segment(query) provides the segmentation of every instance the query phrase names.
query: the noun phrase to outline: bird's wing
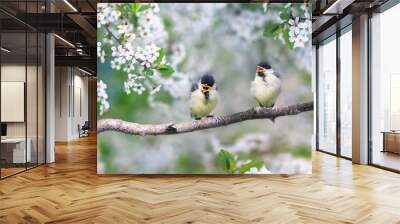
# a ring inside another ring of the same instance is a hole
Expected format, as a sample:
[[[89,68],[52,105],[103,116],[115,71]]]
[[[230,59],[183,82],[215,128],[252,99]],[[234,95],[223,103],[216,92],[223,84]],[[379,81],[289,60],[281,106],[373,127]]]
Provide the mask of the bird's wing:
[[[274,73],[273,73],[276,77],[281,78],[282,77],[282,73],[279,72],[274,70]]]

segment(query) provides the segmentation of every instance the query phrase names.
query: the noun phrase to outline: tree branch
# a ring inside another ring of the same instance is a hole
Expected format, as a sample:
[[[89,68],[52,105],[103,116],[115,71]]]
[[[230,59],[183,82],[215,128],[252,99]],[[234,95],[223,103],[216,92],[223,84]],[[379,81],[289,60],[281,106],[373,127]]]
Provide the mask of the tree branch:
[[[248,120],[261,119],[269,119],[273,121],[276,117],[294,115],[304,112],[313,110],[313,102],[306,102],[308,103],[297,104],[289,106],[276,108],[252,108],[248,110],[229,115],[205,118],[188,122],[178,123],[152,124],[143,124],[133,123],[117,119],[105,119],[99,120],[97,127],[98,133],[109,131],[115,131],[133,135],[139,135],[143,136],[148,135],[163,135],[178,134],[213,128],[224,126]]]

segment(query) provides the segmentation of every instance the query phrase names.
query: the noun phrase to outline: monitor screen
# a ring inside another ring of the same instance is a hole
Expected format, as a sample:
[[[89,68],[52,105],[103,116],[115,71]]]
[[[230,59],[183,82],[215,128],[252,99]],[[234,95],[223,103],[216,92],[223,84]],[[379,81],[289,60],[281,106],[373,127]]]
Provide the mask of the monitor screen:
[[[7,124],[3,123],[1,123],[1,136],[7,136]]]

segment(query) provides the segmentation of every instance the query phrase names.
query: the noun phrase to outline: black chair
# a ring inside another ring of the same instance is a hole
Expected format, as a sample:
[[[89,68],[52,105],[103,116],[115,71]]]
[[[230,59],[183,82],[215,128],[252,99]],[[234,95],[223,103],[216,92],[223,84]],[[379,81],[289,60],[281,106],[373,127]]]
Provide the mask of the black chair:
[[[79,136],[79,138],[83,137],[87,137],[89,135],[90,125],[89,121],[85,121],[85,122],[81,128],[79,124],[78,126]]]

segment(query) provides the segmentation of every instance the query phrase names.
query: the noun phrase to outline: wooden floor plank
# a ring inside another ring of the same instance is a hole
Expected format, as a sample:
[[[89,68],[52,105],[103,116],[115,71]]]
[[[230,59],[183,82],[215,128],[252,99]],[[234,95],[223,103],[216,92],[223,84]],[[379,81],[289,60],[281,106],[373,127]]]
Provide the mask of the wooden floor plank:
[[[75,142],[56,144],[56,163],[42,166],[0,181],[0,223],[400,223],[400,175],[368,166],[355,165],[348,161],[318,152],[313,152],[313,175],[284,177],[280,175],[227,177],[199,176],[159,176],[155,178],[151,176],[117,175],[96,175],[96,137],[88,137]]]

